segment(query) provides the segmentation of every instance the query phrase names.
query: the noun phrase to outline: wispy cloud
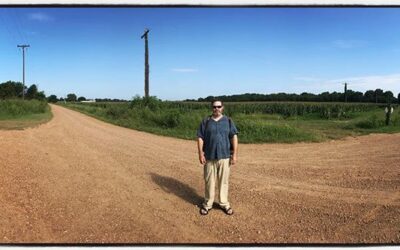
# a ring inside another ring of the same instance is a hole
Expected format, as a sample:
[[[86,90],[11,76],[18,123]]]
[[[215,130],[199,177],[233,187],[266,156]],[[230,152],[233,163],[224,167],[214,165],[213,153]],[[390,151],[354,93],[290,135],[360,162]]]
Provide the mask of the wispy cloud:
[[[294,77],[293,80],[298,81],[304,81],[313,82],[320,81],[321,79],[313,77],[304,76],[300,76],[298,77]]]
[[[379,88],[387,90],[400,90],[400,74],[391,74],[389,75],[376,75],[356,77],[352,77],[339,79],[331,80],[328,82],[335,83],[341,83],[345,82],[349,83],[349,86],[353,86],[362,89],[366,90],[369,89],[374,89]]]
[[[172,71],[177,72],[196,72],[199,70],[192,68],[175,68],[173,69],[172,70]]]
[[[374,90],[378,88],[396,93],[400,92],[400,73],[396,74],[382,75],[374,75],[351,77],[342,78],[334,79],[328,79],[317,81],[312,80],[311,78],[308,82],[304,82],[298,85],[296,85],[296,89],[300,91],[311,91],[315,92],[334,91],[342,91],[344,83],[348,83],[348,88],[354,91],[359,91],[363,92],[367,90]]]
[[[332,45],[337,48],[344,49],[348,49],[362,47],[366,45],[367,43],[367,41],[361,40],[336,40],[332,42]]]
[[[42,13],[38,13],[40,12],[36,13],[32,13],[28,14],[28,18],[32,20],[39,21],[43,22],[52,20],[54,19],[50,16],[46,14]]]
[[[40,34],[38,32],[34,31],[27,31],[26,33],[29,35],[35,35]]]

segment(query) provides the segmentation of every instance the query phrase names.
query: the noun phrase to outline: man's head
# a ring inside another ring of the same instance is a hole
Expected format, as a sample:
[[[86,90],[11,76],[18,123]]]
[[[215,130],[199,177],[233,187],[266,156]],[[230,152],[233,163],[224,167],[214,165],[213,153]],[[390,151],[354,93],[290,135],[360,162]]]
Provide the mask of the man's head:
[[[220,100],[214,100],[210,103],[212,104],[213,116],[217,116],[222,115],[224,107],[223,104],[224,103]]]

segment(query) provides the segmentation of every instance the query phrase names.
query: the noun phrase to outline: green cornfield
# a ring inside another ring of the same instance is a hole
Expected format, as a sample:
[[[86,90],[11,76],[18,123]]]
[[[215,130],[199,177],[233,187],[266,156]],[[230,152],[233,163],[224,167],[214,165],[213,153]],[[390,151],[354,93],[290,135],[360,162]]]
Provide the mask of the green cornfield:
[[[240,103],[225,103],[225,110],[227,115],[232,116],[236,114],[278,114],[285,117],[300,116],[311,114],[317,114],[320,118],[329,119],[334,118],[349,117],[350,114],[356,112],[365,112],[370,111],[379,107],[384,107],[384,104],[354,103],[323,103],[301,102],[242,102]],[[165,107],[170,108],[177,108],[183,111],[191,111],[205,109],[210,109],[210,103],[172,102],[165,102]]]

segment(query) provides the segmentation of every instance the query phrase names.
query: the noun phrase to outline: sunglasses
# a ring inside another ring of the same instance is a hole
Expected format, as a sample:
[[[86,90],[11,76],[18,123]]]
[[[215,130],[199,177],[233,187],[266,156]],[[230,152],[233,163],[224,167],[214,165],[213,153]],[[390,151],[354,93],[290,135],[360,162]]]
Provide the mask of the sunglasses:
[[[213,106],[213,109],[217,109],[218,108],[219,109],[223,107],[221,106]]]

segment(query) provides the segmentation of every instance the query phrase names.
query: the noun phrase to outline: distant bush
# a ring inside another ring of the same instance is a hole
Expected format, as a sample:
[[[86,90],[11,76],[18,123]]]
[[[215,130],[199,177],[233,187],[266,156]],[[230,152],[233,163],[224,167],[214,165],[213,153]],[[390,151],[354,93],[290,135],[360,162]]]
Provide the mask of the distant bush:
[[[130,106],[130,108],[139,108],[139,109],[147,107],[148,108],[153,111],[155,111],[159,109],[163,106],[163,102],[155,96],[145,97],[141,97],[137,95],[132,99]]]
[[[56,95],[49,95],[51,96],[47,97],[47,101],[51,103],[55,103],[59,100],[58,99]]]
[[[71,102],[76,102],[77,101],[77,97],[76,94],[72,93],[71,93],[67,95],[66,101]]]

